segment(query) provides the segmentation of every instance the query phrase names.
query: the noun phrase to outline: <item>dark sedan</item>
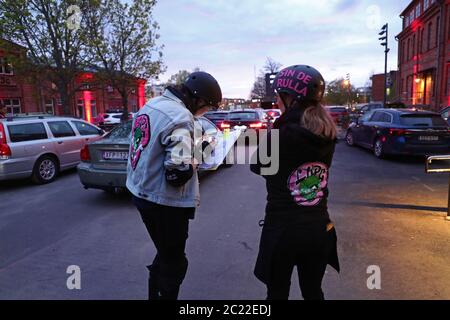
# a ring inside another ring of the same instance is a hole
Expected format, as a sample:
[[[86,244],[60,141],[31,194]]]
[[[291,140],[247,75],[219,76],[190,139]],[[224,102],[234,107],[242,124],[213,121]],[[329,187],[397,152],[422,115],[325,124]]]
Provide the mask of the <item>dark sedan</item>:
[[[211,121],[219,128],[222,123],[226,118],[229,112],[227,111],[212,111],[205,113],[204,116],[205,117]]]
[[[366,114],[351,124],[346,133],[346,141],[349,146],[358,145],[372,150],[379,159],[388,154],[423,155],[445,154],[450,152],[450,127],[446,121],[437,113],[407,109],[376,109]]]
[[[222,130],[227,129],[239,128],[246,129],[253,129],[257,131],[260,129],[267,129],[269,124],[263,111],[257,110],[241,110],[237,111],[230,111],[226,119],[222,122],[220,126]]]

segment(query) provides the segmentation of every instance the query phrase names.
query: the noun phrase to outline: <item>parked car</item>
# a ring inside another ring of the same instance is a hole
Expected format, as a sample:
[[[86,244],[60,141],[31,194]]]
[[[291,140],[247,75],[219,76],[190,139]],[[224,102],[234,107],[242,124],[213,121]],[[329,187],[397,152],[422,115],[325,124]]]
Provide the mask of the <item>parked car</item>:
[[[206,113],[205,112],[204,117],[205,117],[211,121],[219,128],[220,128],[221,123],[225,120],[229,112],[230,111],[211,111]]]
[[[107,131],[109,131],[117,125],[121,123],[121,119],[123,114],[123,110],[119,109],[108,109],[105,113],[101,113],[97,115],[98,116],[94,118],[94,124]],[[129,118],[133,117],[134,113],[130,112],[129,114]]]
[[[85,189],[93,188],[108,191],[114,191],[126,188],[127,165],[131,138],[132,120],[119,125],[106,135],[100,140],[85,146],[81,151],[81,158],[82,162],[77,167],[80,180]],[[200,164],[199,170],[215,170],[223,163],[224,159],[236,141],[239,136],[239,131],[234,131],[225,135],[211,121],[204,117],[201,117],[197,119],[202,128],[202,136],[199,141],[194,141],[197,145],[205,143],[210,144],[214,149],[213,156],[217,155],[217,159]]]
[[[363,106],[357,111],[360,114],[358,115],[363,115],[367,113],[368,112],[372,111],[376,109],[383,109],[383,104],[381,103],[370,103]]]
[[[268,122],[262,109],[261,110],[247,109],[243,109],[245,110],[230,111],[226,119],[222,122],[220,126],[222,130],[227,129],[241,127],[245,130],[246,129],[253,129],[257,131],[261,129],[267,129],[269,126],[269,122]]]
[[[376,109],[366,114],[355,122],[351,124],[346,133],[346,141],[349,146],[358,145],[367,148],[372,149],[376,157],[382,158],[384,155],[391,154],[421,155],[448,154],[450,150],[450,127],[437,112],[420,111],[413,109]]]
[[[80,151],[87,143],[96,141],[104,134],[103,130],[82,120],[72,118],[39,116],[35,117],[8,118],[0,120],[0,180],[15,179],[31,177],[34,182],[40,184],[52,182],[57,176],[59,172],[77,166],[80,161]]]
[[[440,112],[443,119],[450,125],[450,106],[447,107],[441,110],[441,112]]]
[[[326,106],[325,108],[328,112],[332,118],[336,125],[342,126],[346,128],[348,126],[350,118],[350,113],[349,113],[347,108],[343,106]]]
[[[266,109],[268,110],[264,110],[264,112],[266,116],[267,121],[274,122],[281,116],[281,111],[278,109]]]

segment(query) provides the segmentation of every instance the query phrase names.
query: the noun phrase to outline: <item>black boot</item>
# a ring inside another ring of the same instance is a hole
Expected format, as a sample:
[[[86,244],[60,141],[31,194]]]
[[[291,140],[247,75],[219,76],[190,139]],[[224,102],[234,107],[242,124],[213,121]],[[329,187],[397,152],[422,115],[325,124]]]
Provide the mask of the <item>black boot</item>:
[[[152,270],[152,265],[147,266],[147,267],[149,271],[148,286],[148,300],[160,300],[161,296],[159,290],[158,282],[158,278],[156,270]]]

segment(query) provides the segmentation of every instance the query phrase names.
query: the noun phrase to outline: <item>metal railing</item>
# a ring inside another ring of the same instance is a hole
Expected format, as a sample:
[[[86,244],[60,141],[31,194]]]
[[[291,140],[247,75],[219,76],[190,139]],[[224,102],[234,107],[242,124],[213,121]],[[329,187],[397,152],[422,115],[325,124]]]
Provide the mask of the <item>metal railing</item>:
[[[450,155],[437,155],[435,156],[431,156],[427,157],[425,169],[426,169],[426,173],[448,173],[449,177],[448,205],[446,221],[450,221]],[[438,167],[433,167],[433,162],[435,163],[439,163]]]

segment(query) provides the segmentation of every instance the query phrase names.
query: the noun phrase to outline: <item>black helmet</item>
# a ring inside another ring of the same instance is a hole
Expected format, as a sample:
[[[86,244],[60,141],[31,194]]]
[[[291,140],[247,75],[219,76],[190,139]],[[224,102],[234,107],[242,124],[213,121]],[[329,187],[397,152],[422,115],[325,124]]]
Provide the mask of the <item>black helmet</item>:
[[[276,76],[273,83],[274,90],[278,93],[285,93],[291,95],[299,102],[303,101],[320,102],[324,94],[325,88],[325,82],[322,76],[315,68],[305,65],[294,65],[281,70]]]
[[[210,74],[205,72],[200,71],[191,73],[187,79],[184,84],[189,90],[194,97],[203,99],[212,106],[217,107],[222,100],[222,94],[221,89],[216,79]]]

